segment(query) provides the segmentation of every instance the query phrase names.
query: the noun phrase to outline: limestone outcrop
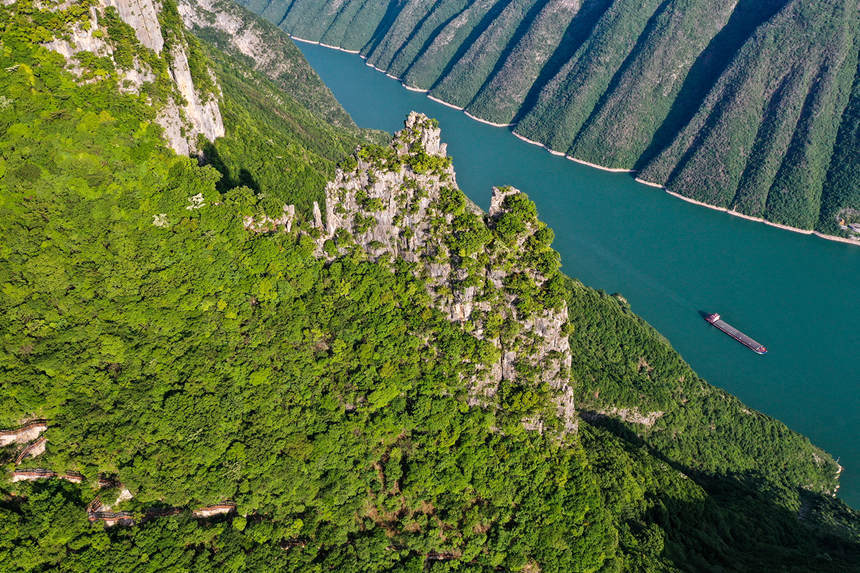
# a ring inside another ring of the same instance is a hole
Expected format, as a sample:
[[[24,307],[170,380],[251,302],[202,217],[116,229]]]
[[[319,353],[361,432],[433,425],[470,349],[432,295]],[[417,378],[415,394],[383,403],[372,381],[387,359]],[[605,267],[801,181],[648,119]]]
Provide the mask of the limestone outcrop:
[[[178,153],[186,155],[198,153],[197,142],[200,135],[210,142],[225,134],[217,98],[214,94],[204,95],[196,88],[190,69],[187,54],[181,43],[177,43],[172,48],[170,58],[170,74],[178,90],[184,105],[180,108],[172,98],[157,120],[169,135],[168,139],[172,148]],[[181,110],[181,121],[177,122],[175,109]]]
[[[356,125],[342,108],[328,88],[310,67],[305,64],[304,58],[290,38],[274,25],[255,15],[231,0],[178,0],[178,9],[186,28],[198,35],[202,34],[226,53],[234,56],[254,70],[266,76],[276,84],[286,88],[284,96],[294,99],[332,124],[351,130],[356,129]],[[291,89],[297,82],[303,86],[302,90]]]
[[[567,309],[559,288],[558,255],[551,248],[552,232],[537,219],[535,204],[513,187],[495,188],[488,214],[470,202],[457,187],[454,171],[436,122],[413,111],[389,147],[367,146],[358,152],[354,167],[341,169],[326,189],[326,224],[320,240],[321,252],[332,258],[355,241],[371,258],[396,257],[414,264],[414,273],[425,280],[433,303],[453,322],[464,325],[475,337],[492,342],[498,355],[489,365],[477,368],[474,380],[470,380],[473,404],[489,404],[502,383],[550,385],[566,430],[576,429],[576,417],[569,377],[571,356],[567,333]],[[543,420],[525,421],[536,430],[544,427]]]
[[[156,121],[163,129],[164,135],[170,147],[180,154],[187,155],[199,154],[198,141],[201,135],[210,142],[225,134],[218,101],[219,93],[205,93],[197,87],[201,81],[215,83],[210,70],[210,78],[193,78],[189,64],[188,41],[183,28],[163,31],[158,16],[165,7],[157,0],[99,0],[91,9],[86,25],[73,25],[65,37],[55,39],[45,44],[46,47],[63,55],[67,60],[69,69],[80,77],[82,72],[76,57],[80,52],[91,52],[98,56],[114,57],[114,47],[107,29],[102,23],[106,9],[115,9],[121,20],[133,29],[141,50],[149,50],[164,60],[175,91],[160,103]],[[141,57],[135,57],[132,66],[123,66],[115,60],[118,84],[121,91],[139,93],[143,84],[157,81],[157,71]],[[96,81],[96,77],[81,81]]]

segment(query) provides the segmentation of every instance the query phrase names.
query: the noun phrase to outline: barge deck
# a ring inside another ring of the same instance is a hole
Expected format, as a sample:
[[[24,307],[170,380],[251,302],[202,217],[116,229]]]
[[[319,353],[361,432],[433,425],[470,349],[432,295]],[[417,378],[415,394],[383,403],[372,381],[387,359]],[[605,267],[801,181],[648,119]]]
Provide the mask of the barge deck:
[[[767,348],[763,345],[753,339],[721,319],[718,312],[705,316],[705,320],[726,334],[730,336],[748,348],[759,354],[767,354]]]

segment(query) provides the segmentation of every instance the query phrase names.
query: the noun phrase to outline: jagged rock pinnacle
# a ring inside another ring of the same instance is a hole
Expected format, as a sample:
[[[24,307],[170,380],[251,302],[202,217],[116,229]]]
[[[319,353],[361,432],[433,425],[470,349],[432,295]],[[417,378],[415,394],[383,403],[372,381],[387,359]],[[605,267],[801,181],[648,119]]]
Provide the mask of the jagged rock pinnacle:
[[[414,273],[424,279],[433,304],[453,322],[467,327],[476,338],[488,343],[486,364],[475,364],[475,373],[468,381],[474,405],[491,405],[501,383],[550,384],[564,431],[576,430],[576,414],[569,382],[571,355],[566,329],[568,319],[566,303],[554,295],[558,256],[550,247],[551,234],[538,219],[535,205],[515,187],[494,188],[489,215],[480,211],[457,187],[455,175],[436,121],[413,111],[407,118],[404,129],[396,133],[389,147],[369,146],[358,151],[353,166],[339,170],[326,189],[326,234],[320,238],[320,253],[333,258],[356,245],[376,260],[394,256],[415,264]],[[523,421],[530,429],[543,430],[545,419],[538,416]],[[517,325],[507,330],[497,325]],[[532,261],[544,261],[537,268]]]

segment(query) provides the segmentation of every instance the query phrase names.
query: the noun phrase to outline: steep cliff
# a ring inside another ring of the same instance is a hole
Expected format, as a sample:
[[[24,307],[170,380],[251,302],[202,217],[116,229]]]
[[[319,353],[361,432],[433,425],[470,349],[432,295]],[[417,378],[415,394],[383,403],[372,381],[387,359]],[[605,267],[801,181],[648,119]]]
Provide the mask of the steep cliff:
[[[325,225],[318,203],[314,202],[313,216],[300,227],[302,233],[312,228],[317,255],[332,261],[358,248],[374,261],[405,262],[413,275],[423,281],[434,307],[474,337],[493,345],[472,367],[464,381],[469,385],[472,405],[498,406],[497,393],[528,391],[551,394],[564,431],[575,431],[577,424],[570,378],[571,355],[568,337],[568,320],[558,254],[550,247],[554,233],[538,220],[535,204],[513,187],[494,188],[489,213],[484,213],[458,190],[455,175],[436,121],[413,111],[388,146],[366,145],[340,167],[325,192]],[[294,205],[284,205],[280,212],[244,217],[244,227],[253,232],[291,231],[298,221]],[[522,421],[530,428],[543,430],[546,420],[540,412]]]
[[[390,256],[411,263],[414,274],[424,279],[434,304],[454,322],[465,326],[474,336],[491,341],[499,355],[479,366],[471,382],[474,400],[479,403],[496,395],[501,386],[550,384],[566,430],[576,429],[572,392],[569,382],[570,349],[567,337],[567,308],[562,296],[558,254],[549,247],[554,234],[537,218],[536,206],[514,187],[494,188],[490,211],[485,215],[458,190],[452,166],[435,121],[413,111],[389,147],[365,147],[359,152],[354,167],[341,169],[326,189],[326,224],[322,248],[330,257],[356,242],[375,260]],[[540,428],[540,420],[531,420],[530,425]]]
[[[184,33],[174,4],[157,0],[100,0],[89,5],[89,9],[57,38],[45,43],[46,47],[65,56],[70,69],[81,76],[84,72],[80,59],[90,54],[110,60],[122,89],[135,93],[144,92],[149,95],[153,106],[157,109],[157,122],[162,128],[170,147],[182,155],[199,154],[199,138],[211,142],[225,133],[218,103],[218,89],[211,72],[195,49],[199,49]],[[154,93],[151,86],[160,83],[162,89]],[[97,77],[87,77],[83,81],[94,81]]]
[[[247,61],[252,68],[266,75],[304,106],[332,124],[352,130],[357,129],[353,121],[336,100],[331,92],[308,64],[289,38],[273,25],[229,0],[180,0],[178,8],[184,23],[193,33],[211,42],[224,52]]]

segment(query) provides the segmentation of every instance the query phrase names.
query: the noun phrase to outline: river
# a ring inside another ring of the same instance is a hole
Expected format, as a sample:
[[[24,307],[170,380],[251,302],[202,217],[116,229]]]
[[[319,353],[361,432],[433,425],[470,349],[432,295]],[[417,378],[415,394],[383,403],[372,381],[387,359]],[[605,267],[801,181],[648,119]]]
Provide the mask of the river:
[[[634,181],[630,175],[606,172],[572,162],[515,138],[509,129],[492,127],[402,87],[400,83],[368,67],[359,56],[300,42],[299,48],[359,126],[395,132],[412,109],[438,119],[462,190],[481,207],[488,208],[492,185],[512,185],[527,193],[537,204],[540,216],[556,231],[554,246],[562,255],[563,271],[592,287],[625,295],[635,312],[657,328],[704,379],[738,396],[747,404],[781,420],[838,458],[843,467],[840,498],[860,508],[860,327],[860,248],[775,228],[688,203]],[[725,319],[768,347],[768,355],[758,356],[703,321],[699,311],[720,312]]]

